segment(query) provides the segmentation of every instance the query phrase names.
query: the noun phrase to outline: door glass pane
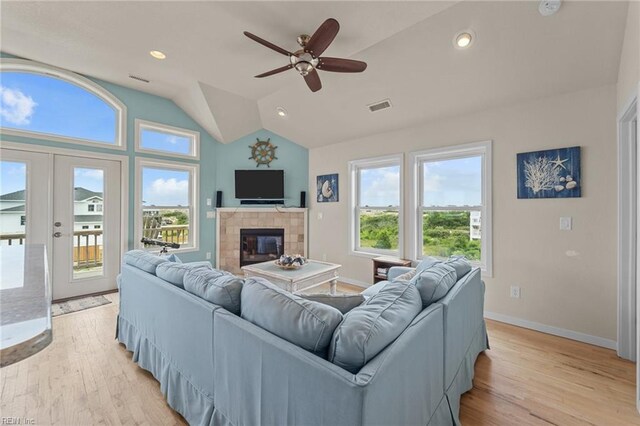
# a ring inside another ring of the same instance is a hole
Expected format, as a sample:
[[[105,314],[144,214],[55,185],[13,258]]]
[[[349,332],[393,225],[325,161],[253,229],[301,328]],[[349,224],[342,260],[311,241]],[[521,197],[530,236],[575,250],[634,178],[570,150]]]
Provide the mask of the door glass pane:
[[[103,275],[103,230],[104,226],[103,213],[104,171],[100,169],[86,168],[74,168],[74,212],[73,241],[73,278],[77,279]]]
[[[190,218],[191,214],[190,197],[190,172],[178,170],[144,167],[142,171],[143,237],[150,239],[187,245],[191,243],[190,238]]]
[[[26,209],[26,182],[27,164],[24,162],[4,161],[0,161],[0,245],[21,245],[25,244],[27,222]]]

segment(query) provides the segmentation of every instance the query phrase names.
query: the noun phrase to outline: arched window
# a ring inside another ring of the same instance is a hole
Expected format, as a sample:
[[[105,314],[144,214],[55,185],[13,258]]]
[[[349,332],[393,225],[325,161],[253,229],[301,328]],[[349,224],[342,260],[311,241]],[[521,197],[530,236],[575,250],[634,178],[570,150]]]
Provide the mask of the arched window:
[[[126,149],[125,138],[126,108],[124,104],[102,87],[90,80],[75,73],[25,60],[3,58],[0,62],[0,132],[13,135],[122,149]]]

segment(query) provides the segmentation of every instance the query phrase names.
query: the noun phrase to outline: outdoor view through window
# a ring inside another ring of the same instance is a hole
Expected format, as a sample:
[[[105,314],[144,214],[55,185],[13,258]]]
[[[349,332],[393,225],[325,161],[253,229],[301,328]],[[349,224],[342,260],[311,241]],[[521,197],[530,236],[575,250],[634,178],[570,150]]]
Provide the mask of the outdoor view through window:
[[[421,210],[418,223],[422,223],[422,255],[445,257],[452,255],[465,255],[469,260],[481,261],[481,221],[482,199],[482,156],[422,162],[422,179]]]
[[[150,167],[144,166],[142,172],[143,236],[152,239],[160,239],[165,242],[173,242],[183,245],[189,245],[193,243],[190,239],[190,219],[192,215],[189,196],[191,181],[189,171]]]

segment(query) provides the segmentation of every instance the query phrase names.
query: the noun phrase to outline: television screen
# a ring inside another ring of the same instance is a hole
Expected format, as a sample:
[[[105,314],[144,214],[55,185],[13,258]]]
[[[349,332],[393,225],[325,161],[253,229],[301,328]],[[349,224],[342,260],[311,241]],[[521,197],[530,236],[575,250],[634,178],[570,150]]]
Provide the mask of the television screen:
[[[235,170],[235,197],[238,199],[284,199],[284,174],[283,170]]]

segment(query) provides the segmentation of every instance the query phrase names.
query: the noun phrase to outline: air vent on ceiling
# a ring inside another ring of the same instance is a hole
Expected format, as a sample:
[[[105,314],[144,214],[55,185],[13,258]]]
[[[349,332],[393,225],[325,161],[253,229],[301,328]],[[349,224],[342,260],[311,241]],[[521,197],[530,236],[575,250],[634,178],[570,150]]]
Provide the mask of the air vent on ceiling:
[[[129,78],[146,83],[150,83],[150,81],[144,78],[138,76],[132,75],[130,73]]]
[[[367,105],[371,113],[372,112],[376,112],[385,109],[390,108],[392,105],[389,99],[386,99],[372,104]]]

